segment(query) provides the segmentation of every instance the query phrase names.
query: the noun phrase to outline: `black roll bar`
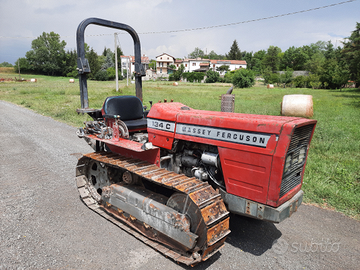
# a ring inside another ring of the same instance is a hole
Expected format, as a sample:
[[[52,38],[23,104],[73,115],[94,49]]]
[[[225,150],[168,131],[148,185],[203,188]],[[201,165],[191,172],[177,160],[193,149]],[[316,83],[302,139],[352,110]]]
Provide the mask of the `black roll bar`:
[[[86,28],[89,24],[93,24],[126,31],[132,36],[134,43],[135,67],[135,79],[136,95],[142,102],[142,81],[141,77],[146,75],[143,67],[141,63],[141,49],[139,37],[135,30],[128,25],[124,24],[101,19],[97,18],[89,18],[82,21],[79,25],[77,29],[76,37],[77,45],[77,53],[78,57],[77,62],[79,77],[80,88],[81,108],[76,111],[83,113],[85,113],[93,110],[89,108],[88,96],[87,81],[86,74],[90,73],[90,67],[88,61],[85,57],[85,48],[84,33]]]

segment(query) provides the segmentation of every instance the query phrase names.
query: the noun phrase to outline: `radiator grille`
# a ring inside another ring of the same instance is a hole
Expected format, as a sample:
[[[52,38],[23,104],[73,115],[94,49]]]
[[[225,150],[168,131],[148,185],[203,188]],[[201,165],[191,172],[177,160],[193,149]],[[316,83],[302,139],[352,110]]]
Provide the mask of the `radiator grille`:
[[[301,126],[303,127],[296,128],[292,136],[286,157],[284,169],[279,198],[283,196],[301,183],[303,167],[304,167],[308,149],[309,142],[314,125]]]

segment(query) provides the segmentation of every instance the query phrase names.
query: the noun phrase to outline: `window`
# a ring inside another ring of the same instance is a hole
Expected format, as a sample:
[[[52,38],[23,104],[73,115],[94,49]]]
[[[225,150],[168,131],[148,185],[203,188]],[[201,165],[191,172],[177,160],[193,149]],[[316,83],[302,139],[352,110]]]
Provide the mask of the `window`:
[[[192,63],[192,66],[196,66],[196,63]]]
[[[162,73],[162,68],[160,68],[160,73]]]
[[[187,64],[185,64],[185,67],[187,67]]]
[[[213,68],[215,68],[215,64],[214,63]]]

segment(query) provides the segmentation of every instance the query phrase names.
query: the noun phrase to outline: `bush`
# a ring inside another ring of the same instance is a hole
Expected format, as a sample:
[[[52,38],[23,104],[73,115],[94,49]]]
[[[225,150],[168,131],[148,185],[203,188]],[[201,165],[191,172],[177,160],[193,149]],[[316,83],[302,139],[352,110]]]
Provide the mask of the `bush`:
[[[180,81],[183,73],[185,69],[184,65],[182,63],[179,68],[176,70],[175,71],[173,74],[173,80],[176,81]],[[170,81],[170,78],[169,79]]]
[[[206,77],[205,83],[213,83],[218,82],[220,78],[220,74],[219,73],[215,71],[210,70],[206,72],[207,79]]]
[[[73,70],[73,71],[67,73],[66,76],[69,77],[78,78],[79,76],[78,71],[77,70]]]
[[[175,81],[174,74],[169,74],[168,80],[171,81]]]
[[[94,75],[94,79],[98,81],[105,81],[109,80],[108,74],[106,70],[100,70]]]
[[[298,76],[293,79],[293,83],[294,87],[299,88],[306,88],[307,86],[307,78],[305,76],[301,75],[299,76]]]
[[[108,76],[108,80],[114,80],[116,76],[116,72],[115,67],[110,67],[106,69],[106,70]]]
[[[263,76],[265,81],[265,84],[277,84],[279,81],[279,75],[278,73],[274,73],[269,70],[267,71],[265,71]]]
[[[249,69],[239,69],[235,71],[232,78],[232,82],[235,87],[240,88],[247,88],[252,87],[255,83],[255,75],[253,71]]]
[[[225,74],[223,79],[225,83],[232,83],[232,78],[234,74],[235,71],[231,71],[229,72],[228,72]]]
[[[225,80],[225,78],[221,77],[220,77],[218,81],[218,82],[223,83],[227,82]]]
[[[310,74],[307,78],[308,83],[307,86],[309,88],[317,89],[320,88],[320,87],[322,83],[320,81],[320,76],[314,74]]]
[[[187,79],[188,82],[199,82],[204,79],[205,74],[200,72],[187,72],[182,74],[182,77]]]
[[[279,74],[278,79],[278,87],[281,83],[285,89],[286,85],[290,86],[293,80],[293,71],[290,69],[289,69]]]

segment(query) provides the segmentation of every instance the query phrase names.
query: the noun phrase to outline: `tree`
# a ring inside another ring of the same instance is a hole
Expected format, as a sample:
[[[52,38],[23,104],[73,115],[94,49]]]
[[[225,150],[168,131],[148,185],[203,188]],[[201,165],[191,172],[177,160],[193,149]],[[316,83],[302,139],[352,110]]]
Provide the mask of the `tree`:
[[[219,55],[216,54],[215,51],[212,50],[208,55],[208,58],[211,59],[219,59]]]
[[[345,86],[348,81],[350,76],[348,67],[347,66],[343,61],[340,61],[334,58],[325,61],[324,68],[323,66],[323,71],[320,77],[320,80],[324,86],[331,88],[329,89],[341,88]]]
[[[345,60],[349,67],[350,79],[355,82],[356,87],[360,87],[360,23],[356,22],[356,29],[352,32],[351,36],[346,39],[348,40],[342,44],[344,44],[344,48],[343,49],[342,54]]]
[[[296,48],[293,46],[291,47],[290,47],[285,51],[281,60],[280,67],[281,70],[285,70],[288,68],[290,68],[294,70],[304,70],[304,66],[307,60],[310,58],[305,52],[302,48]]]
[[[220,77],[220,74],[218,72],[210,70],[209,69],[206,73],[207,79],[206,77],[205,83],[214,83],[218,81],[219,81]]]
[[[103,51],[102,54],[104,57],[107,55],[107,50],[109,50],[105,47],[107,46],[105,46]]]
[[[13,67],[13,65],[12,64],[7,62],[2,62],[4,63],[0,63],[0,67]]]
[[[242,55],[240,50],[238,46],[238,44],[236,40],[234,40],[229,52],[226,56],[227,59],[230,60],[242,60]]]
[[[112,49],[106,49],[106,53],[104,61],[101,66],[101,69],[105,70],[109,68],[110,67],[114,67],[115,63],[114,65],[114,60],[112,59],[116,59],[114,57],[114,53],[110,50]]]
[[[203,52],[200,48],[196,47],[193,52],[188,55],[188,58],[193,59],[199,58],[203,58],[205,55],[204,50]]]
[[[88,60],[91,72],[87,75],[89,79],[95,79],[95,75],[99,72],[101,68],[101,64],[99,60],[99,58],[97,54],[92,47],[89,52],[86,53],[86,57]]]
[[[288,85],[291,81],[292,83],[293,77],[293,70],[288,68],[285,72],[282,72],[279,76],[278,84],[283,84],[284,89],[285,88],[287,83]]]
[[[312,58],[313,55],[319,52],[323,53],[325,51],[326,47],[326,42],[324,41],[319,41],[315,43],[311,43],[310,45],[306,45],[302,47],[301,48],[302,51],[307,55],[308,59]]]
[[[238,88],[248,88],[252,87],[255,83],[255,75],[253,71],[249,69],[239,69],[234,72],[232,79],[232,81],[233,85]]]
[[[151,59],[149,64],[149,68],[154,69],[152,70],[156,70],[156,60],[152,59]]]
[[[268,49],[266,54],[263,60],[263,64],[265,67],[269,67],[272,72],[275,72],[279,70],[280,61],[281,59],[279,55],[281,53],[281,49],[279,47],[275,46],[270,46]]]
[[[229,66],[224,64],[225,65],[222,65],[216,68],[217,71],[221,72],[225,72],[229,71],[230,66],[229,68]]]
[[[181,78],[185,69],[184,65],[182,63],[179,68],[173,73],[173,77],[175,81],[179,81]]]
[[[34,71],[40,73],[48,75],[61,75],[65,65],[65,58],[66,58],[64,49],[66,45],[66,41],[60,41],[60,36],[53,32],[47,33],[43,32],[43,34],[36,39],[32,41],[32,49],[26,53],[26,57],[29,63],[32,67]]]
[[[253,58],[253,52],[245,52],[245,53],[242,58],[244,59],[242,60],[245,60],[247,64],[247,69],[253,69],[253,63],[254,65]]]
[[[266,84],[274,84],[279,82],[279,77],[280,75],[276,72],[272,72],[270,68],[266,68],[263,72],[263,77],[264,79]]]
[[[24,73],[28,73],[33,72],[33,71],[32,67],[28,61],[24,56],[23,58],[19,58],[15,63],[14,68],[15,73],[18,73],[19,71],[18,67],[20,67],[20,72]]]
[[[119,46],[117,46],[117,58],[118,70],[121,70],[121,55],[123,55],[123,52]],[[114,64],[115,62],[115,54],[114,52],[113,59]]]
[[[305,64],[304,65],[304,69],[314,74],[318,74],[322,73],[325,60],[325,55],[319,52],[315,54],[314,54],[311,59],[307,60]]]
[[[78,75],[78,73],[76,69],[77,67],[77,54],[76,50],[66,51],[65,64],[65,65],[62,76],[75,77],[79,76]]]
[[[261,50],[259,51],[254,53],[252,60],[252,69],[255,73],[259,74],[262,73],[263,69],[263,59],[265,58],[266,52],[265,50]]]

